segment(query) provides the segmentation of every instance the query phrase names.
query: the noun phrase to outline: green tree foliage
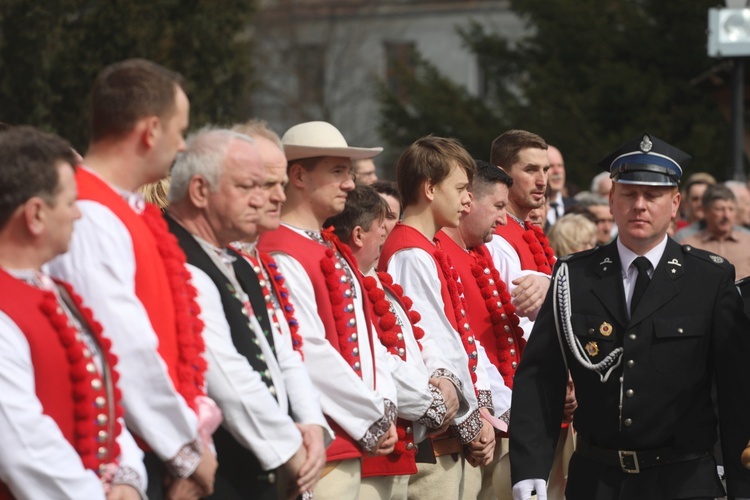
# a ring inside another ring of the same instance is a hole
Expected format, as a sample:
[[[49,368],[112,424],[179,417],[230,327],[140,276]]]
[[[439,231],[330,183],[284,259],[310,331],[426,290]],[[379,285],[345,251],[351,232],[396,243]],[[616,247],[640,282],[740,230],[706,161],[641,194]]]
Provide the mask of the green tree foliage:
[[[147,58],[183,74],[187,82],[191,105],[191,123],[199,125],[206,122],[227,122],[246,118],[249,113],[249,97],[252,76],[250,35],[247,30],[254,12],[254,2],[242,0],[59,0],[44,2],[22,0],[0,0],[0,121],[16,124],[32,124],[57,133],[69,139],[78,148],[85,150],[87,135],[86,98],[97,72],[108,64],[131,57]]]
[[[382,132],[390,148],[399,150],[424,132],[447,133],[461,139],[474,155],[487,159],[491,140],[508,127],[532,130],[563,150],[570,178],[585,188],[598,169],[595,162],[621,143],[646,130],[693,155],[691,170],[709,170],[723,178],[728,160],[729,125],[720,112],[708,82],[696,84],[694,79],[718,63],[706,55],[707,10],[716,4],[715,0],[698,0],[691,2],[666,2],[658,0],[512,0],[512,8],[528,26],[527,37],[511,42],[500,33],[491,32],[476,24],[458,28],[468,48],[476,56],[489,84],[487,94],[481,101],[455,85],[451,86],[435,69],[421,61],[415,73],[403,75],[409,92],[404,100],[381,88]]]

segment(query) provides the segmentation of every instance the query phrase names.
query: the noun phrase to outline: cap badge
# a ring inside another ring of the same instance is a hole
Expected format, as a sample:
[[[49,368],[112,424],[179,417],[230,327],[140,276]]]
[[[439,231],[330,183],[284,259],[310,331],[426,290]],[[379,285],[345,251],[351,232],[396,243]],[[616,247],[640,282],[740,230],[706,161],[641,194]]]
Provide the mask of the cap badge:
[[[613,329],[612,325],[607,322],[603,322],[600,326],[599,329],[599,333],[604,336],[607,337],[609,336],[613,333]]]
[[[588,344],[584,347],[589,356],[594,357],[598,355],[599,351],[599,349],[597,343],[593,341],[586,343]]]
[[[644,134],[644,135],[641,142],[640,143],[640,148],[642,152],[647,153],[651,150],[653,146],[652,142],[647,134]]]

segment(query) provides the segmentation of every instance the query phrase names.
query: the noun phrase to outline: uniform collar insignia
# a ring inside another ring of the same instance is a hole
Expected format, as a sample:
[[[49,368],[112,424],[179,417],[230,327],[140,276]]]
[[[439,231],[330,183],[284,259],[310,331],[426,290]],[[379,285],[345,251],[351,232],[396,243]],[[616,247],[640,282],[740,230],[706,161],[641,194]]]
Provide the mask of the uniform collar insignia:
[[[675,258],[674,258],[667,262],[667,265],[681,266],[681,263]]]

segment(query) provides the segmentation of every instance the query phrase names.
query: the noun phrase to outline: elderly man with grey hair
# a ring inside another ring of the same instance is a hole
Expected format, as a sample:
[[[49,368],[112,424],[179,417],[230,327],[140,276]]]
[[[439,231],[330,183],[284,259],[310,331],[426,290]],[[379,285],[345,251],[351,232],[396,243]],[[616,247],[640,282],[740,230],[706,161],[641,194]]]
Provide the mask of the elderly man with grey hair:
[[[186,255],[205,325],[204,335],[209,366],[206,377],[209,392],[225,413],[225,423],[214,435],[219,463],[214,497],[223,499],[266,498],[292,498],[312,490],[320,476],[325,459],[325,441],[332,440],[332,434],[321,411],[317,394],[303,365],[300,353],[293,349],[290,335],[282,334],[278,324],[285,319],[276,315],[267,305],[269,299],[268,284],[260,280],[250,264],[228,245],[232,242],[252,237],[257,234],[260,209],[266,204],[264,164],[254,142],[249,136],[224,129],[204,128],[189,138],[186,151],[179,157],[172,171],[167,222]],[[303,435],[297,424],[320,426],[320,433]]]

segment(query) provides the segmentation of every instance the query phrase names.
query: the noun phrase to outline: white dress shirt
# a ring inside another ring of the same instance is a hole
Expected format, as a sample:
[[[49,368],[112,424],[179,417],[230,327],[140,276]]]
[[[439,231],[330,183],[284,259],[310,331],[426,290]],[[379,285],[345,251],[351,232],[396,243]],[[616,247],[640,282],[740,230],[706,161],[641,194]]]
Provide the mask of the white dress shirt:
[[[616,243],[621,264],[621,270],[626,300],[628,315],[630,312],[630,306],[634,289],[638,274],[638,269],[632,264],[639,255],[627,248],[618,237]],[[651,264],[651,268],[648,271],[649,278],[653,277],[654,271],[662,257],[666,247],[668,237],[665,235],[663,240],[657,245],[645,254],[643,256],[647,258]]]

